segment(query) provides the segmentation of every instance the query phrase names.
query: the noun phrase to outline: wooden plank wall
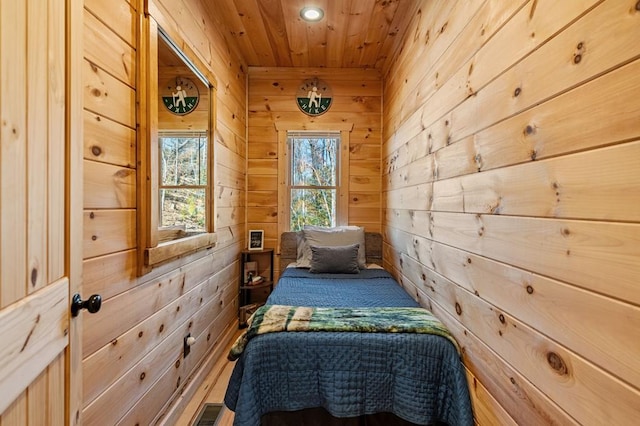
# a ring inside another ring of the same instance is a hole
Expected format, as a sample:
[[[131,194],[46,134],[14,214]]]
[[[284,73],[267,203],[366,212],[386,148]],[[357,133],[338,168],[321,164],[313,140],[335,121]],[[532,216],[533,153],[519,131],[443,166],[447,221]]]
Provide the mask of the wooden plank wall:
[[[478,424],[636,424],[640,410],[640,203],[640,4],[635,0],[591,0],[473,1],[423,0],[399,55],[384,75],[383,183],[385,266],[395,271],[405,287],[447,324],[463,347]]]
[[[0,349],[0,425],[19,426],[33,424],[63,425],[66,421],[65,402],[66,371],[70,324],[68,313],[70,288],[65,254],[69,246],[69,235],[66,231],[65,188],[68,145],[66,135],[78,129],[67,127],[66,112],[69,107],[67,73],[66,64],[69,53],[65,39],[69,22],[78,18],[64,0],[30,1],[2,2],[0,6]]]
[[[249,71],[249,101],[247,189],[247,225],[249,229],[263,229],[265,233],[265,247],[277,247],[279,234],[289,229],[278,229],[278,134],[276,127],[296,130],[313,129],[336,130],[348,123],[353,124],[349,142],[348,220],[351,225],[364,226],[367,231],[377,232],[381,230],[380,167],[381,139],[381,77],[377,70],[306,68],[267,68],[251,67]],[[305,80],[315,77],[324,80],[331,87],[333,96],[332,106],[325,114],[315,117],[308,116],[300,111],[296,103],[296,91]]]
[[[213,356],[219,356],[237,325],[237,287],[239,280],[239,253],[245,244],[244,202],[246,142],[246,66],[230,49],[198,0],[165,0],[152,2],[154,18],[173,33],[179,34],[210,68],[217,80],[216,165],[216,206],[218,243],[215,248],[188,256],[164,265],[141,277],[136,277],[136,128],[137,124],[136,99],[137,52],[141,42],[137,34],[143,2],[134,0],[85,0],[84,117],[84,295],[97,293],[103,296],[102,310],[96,315],[84,315],[83,348],[83,424],[150,424],[160,421],[171,423],[194,387],[199,368],[209,365]],[[182,358],[183,338],[188,333],[195,337],[196,342],[187,358]]]

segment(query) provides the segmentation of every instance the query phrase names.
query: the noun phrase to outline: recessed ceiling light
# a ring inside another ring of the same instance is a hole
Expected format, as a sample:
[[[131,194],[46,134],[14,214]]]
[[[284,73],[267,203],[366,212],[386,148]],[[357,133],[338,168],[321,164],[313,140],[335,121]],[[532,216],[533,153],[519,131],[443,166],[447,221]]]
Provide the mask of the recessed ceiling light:
[[[300,12],[300,16],[306,21],[312,22],[321,20],[323,18],[324,14],[323,10],[317,7],[304,7]]]

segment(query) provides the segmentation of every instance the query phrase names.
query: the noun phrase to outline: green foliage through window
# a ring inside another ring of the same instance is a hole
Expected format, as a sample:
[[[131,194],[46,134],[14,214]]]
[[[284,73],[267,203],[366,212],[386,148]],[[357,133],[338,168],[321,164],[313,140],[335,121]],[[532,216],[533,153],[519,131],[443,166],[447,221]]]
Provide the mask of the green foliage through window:
[[[340,138],[340,133],[297,133],[289,132],[288,139],[290,158],[290,186],[291,216],[290,228],[293,232],[302,229],[304,225],[335,226],[336,220],[338,157]]]
[[[204,232],[206,228],[206,203],[207,173],[207,132],[178,133],[170,132],[163,132],[159,134],[160,162],[160,184],[159,189],[160,227],[176,227],[188,232]]]

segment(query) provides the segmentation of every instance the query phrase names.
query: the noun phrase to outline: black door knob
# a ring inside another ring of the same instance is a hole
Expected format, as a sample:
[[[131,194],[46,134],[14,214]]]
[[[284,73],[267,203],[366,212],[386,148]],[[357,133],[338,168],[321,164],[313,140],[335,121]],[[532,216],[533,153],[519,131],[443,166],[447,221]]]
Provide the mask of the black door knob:
[[[81,309],[87,309],[91,313],[95,313],[99,311],[101,307],[101,296],[96,294],[90,296],[88,300],[82,301],[80,294],[76,293],[72,298],[71,311],[73,317],[76,317]]]

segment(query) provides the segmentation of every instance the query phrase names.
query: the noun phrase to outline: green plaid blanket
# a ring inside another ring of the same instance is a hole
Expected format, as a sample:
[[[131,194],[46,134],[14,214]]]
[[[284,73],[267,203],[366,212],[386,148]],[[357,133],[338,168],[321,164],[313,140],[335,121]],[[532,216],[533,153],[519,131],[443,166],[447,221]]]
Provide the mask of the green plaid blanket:
[[[250,339],[258,335],[269,333],[287,331],[308,332],[315,331],[330,332],[405,333],[435,334],[446,338],[451,341],[460,354],[460,349],[453,337],[442,323],[429,311],[423,308],[405,307],[345,308],[302,307],[278,305],[264,305],[257,310],[248,321],[248,327],[238,338],[232,347],[228,355],[228,359],[233,361],[240,357]]]

